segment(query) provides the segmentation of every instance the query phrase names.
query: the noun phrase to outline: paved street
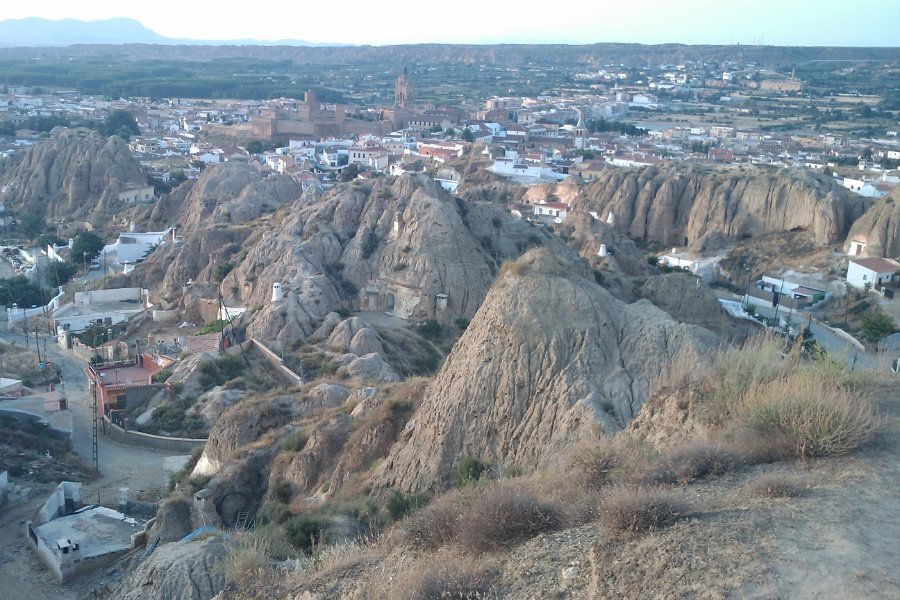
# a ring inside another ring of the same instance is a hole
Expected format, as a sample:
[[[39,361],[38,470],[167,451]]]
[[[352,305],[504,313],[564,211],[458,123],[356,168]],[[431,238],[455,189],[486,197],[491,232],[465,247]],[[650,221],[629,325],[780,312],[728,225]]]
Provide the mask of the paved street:
[[[138,448],[118,444],[104,437],[102,431],[98,439],[98,453],[101,479],[90,483],[90,487],[106,487],[110,488],[127,487],[134,489],[165,488],[171,475],[186,461],[187,456],[164,451]],[[84,363],[61,350],[51,339],[46,343],[46,351],[50,360],[59,366],[61,370],[72,416],[72,438],[75,451],[89,465],[92,459],[92,409],[88,391],[87,379],[83,371]],[[0,339],[24,346],[25,340],[24,335],[8,331],[7,325],[4,321],[0,326]],[[41,339],[42,354],[45,347]]]

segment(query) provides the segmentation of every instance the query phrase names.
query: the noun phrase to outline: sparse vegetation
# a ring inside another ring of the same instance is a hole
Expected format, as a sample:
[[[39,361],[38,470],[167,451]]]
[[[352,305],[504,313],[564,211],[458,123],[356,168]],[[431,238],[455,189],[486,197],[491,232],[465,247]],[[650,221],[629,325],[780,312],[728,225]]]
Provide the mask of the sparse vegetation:
[[[802,494],[803,488],[799,481],[794,478],[781,474],[767,474],[759,477],[752,481],[749,487],[750,493],[757,496],[771,498],[776,498],[795,497]]]
[[[462,456],[455,471],[455,483],[457,487],[462,487],[477,481],[482,477],[487,467],[484,463],[473,457],[469,456]]]
[[[688,511],[686,505],[664,490],[642,487],[619,486],[608,491],[604,496],[600,513],[602,522],[612,531],[622,533],[639,533],[656,530],[667,526],[686,516]]]
[[[217,333],[222,331],[229,325],[229,321],[225,319],[220,319],[211,322],[202,327],[195,335],[204,335],[212,333]]]
[[[298,429],[287,436],[282,442],[280,446],[281,450],[289,452],[297,452],[303,449],[308,440],[308,435],[303,429]]]
[[[539,499],[520,482],[511,481],[499,483],[480,495],[457,522],[456,542],[467,551],[481,552],[494,551],[511,546],[546,532],[558,529],[563,523],[562,515],[556,507]]]

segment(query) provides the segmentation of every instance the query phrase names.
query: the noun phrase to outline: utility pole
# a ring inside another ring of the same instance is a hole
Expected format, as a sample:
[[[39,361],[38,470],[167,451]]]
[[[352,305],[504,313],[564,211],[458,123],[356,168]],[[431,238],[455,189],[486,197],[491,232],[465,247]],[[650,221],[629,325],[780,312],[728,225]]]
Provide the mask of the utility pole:
[[[92,461],[95,469],[99,475],[98,449],[98,418],[97,395],[97,382],[91,377],[90,385],[92,396]]]

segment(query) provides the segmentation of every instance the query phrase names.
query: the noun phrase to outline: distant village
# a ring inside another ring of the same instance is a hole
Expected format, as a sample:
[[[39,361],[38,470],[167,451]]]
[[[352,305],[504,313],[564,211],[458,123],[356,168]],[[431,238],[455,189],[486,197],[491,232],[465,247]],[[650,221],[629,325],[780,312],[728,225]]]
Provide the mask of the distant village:
[[[761,165],[829,170],[840,185],[871,199],[886,194],[899,182],[900,140],[894,130],[878,139],[841,133],[767,130],[739,125],[733,115],[759,114],[760,98],[775,104],[804,93],[804,82],[740,65],[725,65],[733,70],[714,72],[702,63],[639,69],[612,67],[574,74],[580,90],[536,97],[491,97],[474,111],[417,103],[413,78],[405,70],[396,78],[392,106],[366,106],[321,103],[311,91],[304,98],[257,101],[160,100],[136,99],[114,101],[70,93],[38,94],[27,88],[7,87],[0,97],[0,120],[20,127],[31,118],[63,115],[74,120],[100,119],[114,109],[125,109],[134,114],[143,135],[130,138],[131,150],[153,180],[169,186],[197,177],[204,168],[239,157],[250,160],[261,173],[288,174],[304,187],[329,188],[337,181],[383,173],[393,175],[430,169],[445,189],[455,190],[460,174],[442,165],[462,155],[469,144],[479,144],[494,173],[525,185],[574,177],[590,181],[604,166],[639,167],[679,161],[708,165]],[[690,125],[646,119],[662,107],[689,102],[711,102],[728,110],[721,124]],[[0,155],[7,155],[40,139],[40,134],[18,128],[15,136],[0,142]],[[242,145],[214,142],[226,139],[256,140]]]

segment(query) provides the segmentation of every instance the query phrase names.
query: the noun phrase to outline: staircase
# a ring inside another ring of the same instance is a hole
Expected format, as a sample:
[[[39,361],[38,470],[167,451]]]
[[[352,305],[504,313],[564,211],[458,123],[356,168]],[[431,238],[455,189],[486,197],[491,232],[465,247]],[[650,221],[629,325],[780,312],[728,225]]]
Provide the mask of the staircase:
[[[249,511],[240,511],[237,515],[234,525],[234,530],[252,529],[252,521],[250,520]]]

